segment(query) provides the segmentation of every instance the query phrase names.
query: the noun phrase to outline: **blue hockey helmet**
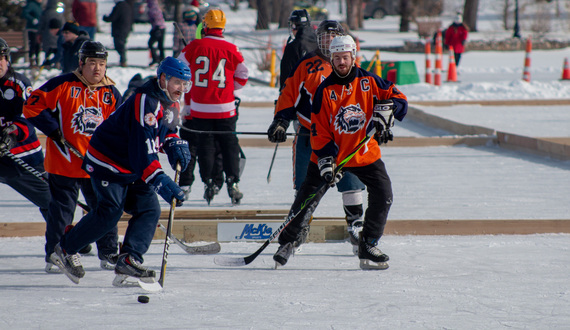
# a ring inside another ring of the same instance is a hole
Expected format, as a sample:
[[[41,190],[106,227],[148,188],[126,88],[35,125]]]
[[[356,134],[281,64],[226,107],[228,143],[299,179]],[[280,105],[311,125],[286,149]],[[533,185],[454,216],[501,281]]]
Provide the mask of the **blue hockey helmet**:
[[[162,60],[157,70],[157,74],[159,78],[163,72],[168,80],[170,77],[174,77],[187,81],[191,80],[191,72],[188,66],[180,60],[176,58],[169,56]]]

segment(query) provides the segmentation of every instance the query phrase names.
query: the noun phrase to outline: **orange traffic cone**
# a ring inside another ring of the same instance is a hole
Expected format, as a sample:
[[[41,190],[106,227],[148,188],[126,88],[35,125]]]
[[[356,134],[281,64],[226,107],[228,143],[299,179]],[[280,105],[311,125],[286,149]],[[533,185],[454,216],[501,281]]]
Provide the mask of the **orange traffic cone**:
[[[568,60],[568,58],[565,58],[564,60],[562,76],[561,80],[570,80],[570,68]]]
[[[525,81],[530,82],[531,78],[530,71],[531,61],[530,56],[532,49],[532,42],[530,38],[528,38],[526,42],[525,57],[524,67],[523,74],[523,78],[521,78]]]
[[[456,65],[455,61],[454,50],[452,46],[449,46],[449,62],[448,69],[447,82],[457,82],[457,74]]]

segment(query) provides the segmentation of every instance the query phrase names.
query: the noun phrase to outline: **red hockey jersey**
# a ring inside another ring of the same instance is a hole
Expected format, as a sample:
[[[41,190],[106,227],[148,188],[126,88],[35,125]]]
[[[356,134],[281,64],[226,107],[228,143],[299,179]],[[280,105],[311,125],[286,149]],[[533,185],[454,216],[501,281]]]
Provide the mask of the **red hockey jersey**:
[[[246,83],[249,76],[248,70],[244,64],[244,58],[235,45],[225,40],[221,36],[208,35],[201,39],[195,39],[182,50],[179,58],[190,67],[192,75],[192,86],[190,92],[185,95],[185,104],[190,106],[190,114],[184,115],[197,118],[214,119],[229,118],[236,115],[234,90],[241,89]]]

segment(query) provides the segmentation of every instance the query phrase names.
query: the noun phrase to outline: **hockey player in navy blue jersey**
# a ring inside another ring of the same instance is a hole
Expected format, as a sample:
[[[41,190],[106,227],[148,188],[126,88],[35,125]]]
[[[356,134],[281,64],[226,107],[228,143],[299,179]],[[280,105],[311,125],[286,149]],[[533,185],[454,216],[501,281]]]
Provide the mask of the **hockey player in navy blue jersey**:
[[[190,87],[190,69],[178,59],[167,57],[160,64],[157,71],[157,76],[140,87],[105,121],[98,127],[91,139],[84,162],[83,167],[89,174],[98,199],[97,206],[86,215],[62,237],[51,258],[73,282],[78,283],[85,273],[77,253],[80,248],[96,240],[117,224],[124,211],[132,216],[129,222],[115,270],[116,276],[113,285],[123,285],[129,275],[146,282],[154,282],[155,272],[142,266],[143,256],[147,251],[154,236],[161,210],[156,192],[170,204],[175,197],[181,203],[184,199],[184,193],[176,183],[164,173],[159,161],[158,152],[163,151],[168,155],[168,160],[174,169],[179,162],[183,171],[191,160],[187,142],[176,136],[179,117],[179,99]]]
[[[22,116],[23,105],[32,90],[30,80],[23,75],[14,71],[10,63],[10,48],[4,39],[0,38],[0,156],[0,182],[8,185],[39,207],[42,215],[45,220],[51,196],[48,185],[35,175],[45,173],[43,163],[44,159],[41,145],[35,132],[35,128]],[[51,271],[51,263],[47,255],[46,260],[47,264],[46,271]],[[22,165],[31,167],[27,171]],[[20,160],[19,165],[14,159]],[[35,170],[35,174],[31,173]]]

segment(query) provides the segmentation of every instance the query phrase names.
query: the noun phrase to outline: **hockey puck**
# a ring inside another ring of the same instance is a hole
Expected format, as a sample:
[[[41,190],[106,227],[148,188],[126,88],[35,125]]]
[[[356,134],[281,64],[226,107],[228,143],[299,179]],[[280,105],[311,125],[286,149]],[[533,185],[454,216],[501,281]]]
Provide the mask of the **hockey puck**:
[[[137,300],[138,300],[138,302],[145,304],[149,302],[149,298],[148,296],[140,295]]]

